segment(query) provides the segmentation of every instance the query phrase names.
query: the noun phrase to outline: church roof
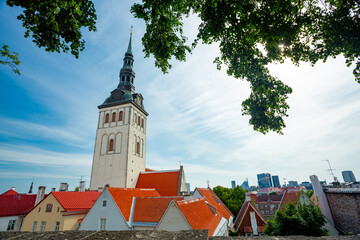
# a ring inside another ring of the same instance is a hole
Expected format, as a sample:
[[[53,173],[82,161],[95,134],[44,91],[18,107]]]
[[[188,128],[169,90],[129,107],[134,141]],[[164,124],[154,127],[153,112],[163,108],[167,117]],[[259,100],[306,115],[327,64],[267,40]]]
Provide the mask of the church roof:
[[[217,213],[217,208],[211,205],[206,197],[201,198],[197,198],[193,199],[176,201],[177,205],[193,229],[208,229],[209,231],[208,233],[211,237],[222,219],[222,215]]]
[[[180,170],[168,170],[164,171],[159,171],[141,172],[139,175],[138,182],[137,180],[136,188],[155,188],[161,196],[176,196],[178,195],[179,185],[179,180]]]
[[[0,195],[0,217],[10,216],[23,215],[29,212],[34,206],[36,198],[36,194],[13,194],[13,192],[9,190],[5,193],[11,193],[9,194],[5,194]]]
[[[215,206],[220,214],[225,218],[229,220],[231,216],[234,217],[230,210],[229,210],[210,188],[197,188],[201,195],[207,198],[213,206]]]
[[[102,192],[92,191],[79,192],[71,191],[60,191],[58,192],[51,192],[57,200],[65,210],[67,212],[72,211],[89,210],[95,202],[101,193]]]
[[[129,220],[133,199],[133,197],[159,197],[159,193],[154,189],[148,189],[126,188],[118,188],[108,187],[107,189],[111,195],[118,207],[126,221],[130,221]]]

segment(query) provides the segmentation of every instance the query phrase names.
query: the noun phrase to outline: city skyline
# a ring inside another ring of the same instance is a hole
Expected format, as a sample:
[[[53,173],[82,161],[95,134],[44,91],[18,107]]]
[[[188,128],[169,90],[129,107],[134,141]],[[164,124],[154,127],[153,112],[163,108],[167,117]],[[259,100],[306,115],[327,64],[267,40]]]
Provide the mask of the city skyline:
[[[289,98],[289,117],[285,119],[284,135],[269,133],[265,135],[254,131],[248,123],[249,118],[241,114],[241,102],[248,97],[250,90],[247,82],[226,75],[226,68],[218,72],[213,61],[219,53],[217,43],[210,46],[200,44],[185,62],[173,62],[173,68],[165,76],[154,66],[154,58],[144,58],[141,38],[145,31],[145,23],[132,17],[129,9],[134,2],[94,1],[98,16],[97,25],[98,31],[94,33],[84,30],[85,48],[78,59],[69,54],[49,53],[35,46],[31,39],[22,37],[25,31],[16,17],[21,11],[18,7],[9,8],[2,0],[0,6],[1,34],[0,43],[9,45],[10,50],[18,53],[22,62],[20,66],[21,76],[16,75],[6,66],[0,65],[1,90],[0,125],[0,191],[4,192],[13,186],[20,192],[27,192],[34,178],[34,192],[39,185],[47,185],[47,192],[53,187],[59,188],[60,182],[69,182],[69,190],[77,187],[81,177],[89,184],[98,115],[98,107],[117,85],[119,80],[118,76],[129,37],[129,27],[133,25],[133,48],[136,92],[142,93],[148,114],[146,159],[147,167],[160,170],[179,168],[180,162],[184,167],[186,179],[193,187],[206,187],[208,178],[211,187],[218,186],[231,187],[231,179],[239,184],[249,178],[249,186],[257,185],[256,174],[264,172],[279,176],[280,184],[291,179],[298,182],[309,181],[309,175],[317,175],[320,180],[332,181],[327,164],[324,160],[328,159],[335,170],[335,175],[341,180],[341,171],[352,170],[356,178],[360,179],[360,137],[360,85],[356,83],[352,74],[353,66],[347,69],[343,57],[329,59],[327,63],[319,63],[312,67],[304,62],[298,68],[287,62],[270,66],[271,73],[294,89]],[[185,34],[191,42],[195,37],[199,20],[193,16],[185,21]]]

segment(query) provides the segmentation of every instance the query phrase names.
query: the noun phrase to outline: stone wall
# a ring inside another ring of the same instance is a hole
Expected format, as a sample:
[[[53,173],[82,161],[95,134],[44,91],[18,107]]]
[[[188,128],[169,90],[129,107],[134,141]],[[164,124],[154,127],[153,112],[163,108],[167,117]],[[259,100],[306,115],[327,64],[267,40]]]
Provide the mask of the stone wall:
[[[0,232],[0,240],[10,239],[13,240],[39,240],[43,239],[54,240],[85,240],[83,239],[92,240],[109,240],[113,239],[130,240],[146,239],[153,240],[164,240],[168,239],[175,240],[234,240],[243,240],[360,240],[360,236],[323,237],[290,236],[282,237],[269,237],[265,236],[257,237],[212,237],[208,238],[208,230],[191,230],[189,231],[179,231],[175,232],[161,231],[76,231],[54,232],[38,232],[34,233],[30,232]]]
[[[326,189],[325,192],[332,214],[335,226],[341,233],[346,234],[350,232],[356,234],[360,234],[360,191],[355,190],[351,189]]]

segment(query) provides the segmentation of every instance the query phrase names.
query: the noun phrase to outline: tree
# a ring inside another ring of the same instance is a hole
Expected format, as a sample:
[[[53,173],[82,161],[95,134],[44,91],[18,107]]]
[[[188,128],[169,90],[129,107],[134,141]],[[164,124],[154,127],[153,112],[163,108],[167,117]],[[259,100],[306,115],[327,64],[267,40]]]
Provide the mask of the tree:
[[[335,57],[341,54],[345,56],[347,67],[356,62],[354,73],[356,81],[360,83],[360,3],[356,0],[285,0],[281,1],[263,0],[246,0],[242,1],[222,0],[143,0],[143,4],[133,4],[131,11],[135,17],[145,20],[146,26],[146,32],[142,39],[146,56],[154,55],[155,61],[155,66],[160,68],[165,74],[171,67],[170,61],[173,56],[176,60],[186,61],[186,53],[190,53],[200,40],[206,45],[218,41],[220,45],[220,56],[214,60],[219,70],[225,63],[227,67],[227,74],[240,79],[245,79],[250,82],[252,91],[249,97],[242,104],[243,115],[250,115],[249,122],[254,129],[265,134],[271,130],[281,134],[285,125],[283,117],[286,117],[289,106],[286,101],[292,89],[270,74],[267,65],[271,63],[283,63],[285,59],[290,59],[297,67],[301,61],[309,62],[313,65],[320,60],[326,61],[330,57]],[[197,37],[191,45],[187,43],[187,38],[183,34],[183,20],[191,13],[197,14],[201,20]]]
[[[238,213],[245,199],[245,192],[248,192],[239,186],[237,186],[233,189],[234,188],[228,188],[220,186],[217,186],[213,188],[214,192],[230,211],[236,216]]]
[[[96,26],[95,26],[97,17],[95,13],[94,4],[89,0],[82,0],[78,1],[70,0],[55,1],[51,0],[28,0],[24,1],[20,0],[7,0],[6,3],[9,7],[18,6],[24,8],[24,12],[16,18],[23,22],[22,26],[27,29],[23,37],[28,38],[32,32],[33,41],[39,48],[44,47],[46,51],[53,52],[66,52],[70,51],[77,59],[80,51],[84,50],[85,46],[85,40],[82,39],[81,28],[83,27],[87,27],[89,31],[96,31]],[[7,63],[12,68],[14,72],[20,74],[19,70],[11,64]],[[16,59],[18,64],[13,64],[19,65],[18,55],[16,53]]]
[[[269,219],[265,227],[264,232],[266,235],[279,236],[297,235],[314,236],[319,236],[328,235],[328,230],[324,228],[326,220],[319,207],[312,204],[306,204],[298,203],[295,207],[295,203],[289,202],[283,206],[280,210],[276,212],[275,217]]]
[[[2,50],[1,48],[0,50],[1,58],[0,60],[0,64],[7,65],[12,69],[12,71],[20,75],[20,72],[18,68],[16,67],[21,63],[18,57],[18,53],[12,52],[12,54],[8,48],[8,45],[3,44]]]

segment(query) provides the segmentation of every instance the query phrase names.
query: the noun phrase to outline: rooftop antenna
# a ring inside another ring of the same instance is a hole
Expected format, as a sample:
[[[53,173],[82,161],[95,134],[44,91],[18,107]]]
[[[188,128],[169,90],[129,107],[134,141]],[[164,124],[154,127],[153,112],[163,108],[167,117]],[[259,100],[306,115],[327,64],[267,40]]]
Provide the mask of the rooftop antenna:
[[[207,183],[207,187],[209,187],[210,182],[208,178],[206,182]]]
[[[334,182],[338,182],[337,176],[336,178],[333,172],[333,170],[334,170],[336,169],[332,169],[330,164],[329,160],[326,159],[326,160],[323,161],[327,161],[329,166],[328,172],[329,170],[332,176],[333,176]]]

